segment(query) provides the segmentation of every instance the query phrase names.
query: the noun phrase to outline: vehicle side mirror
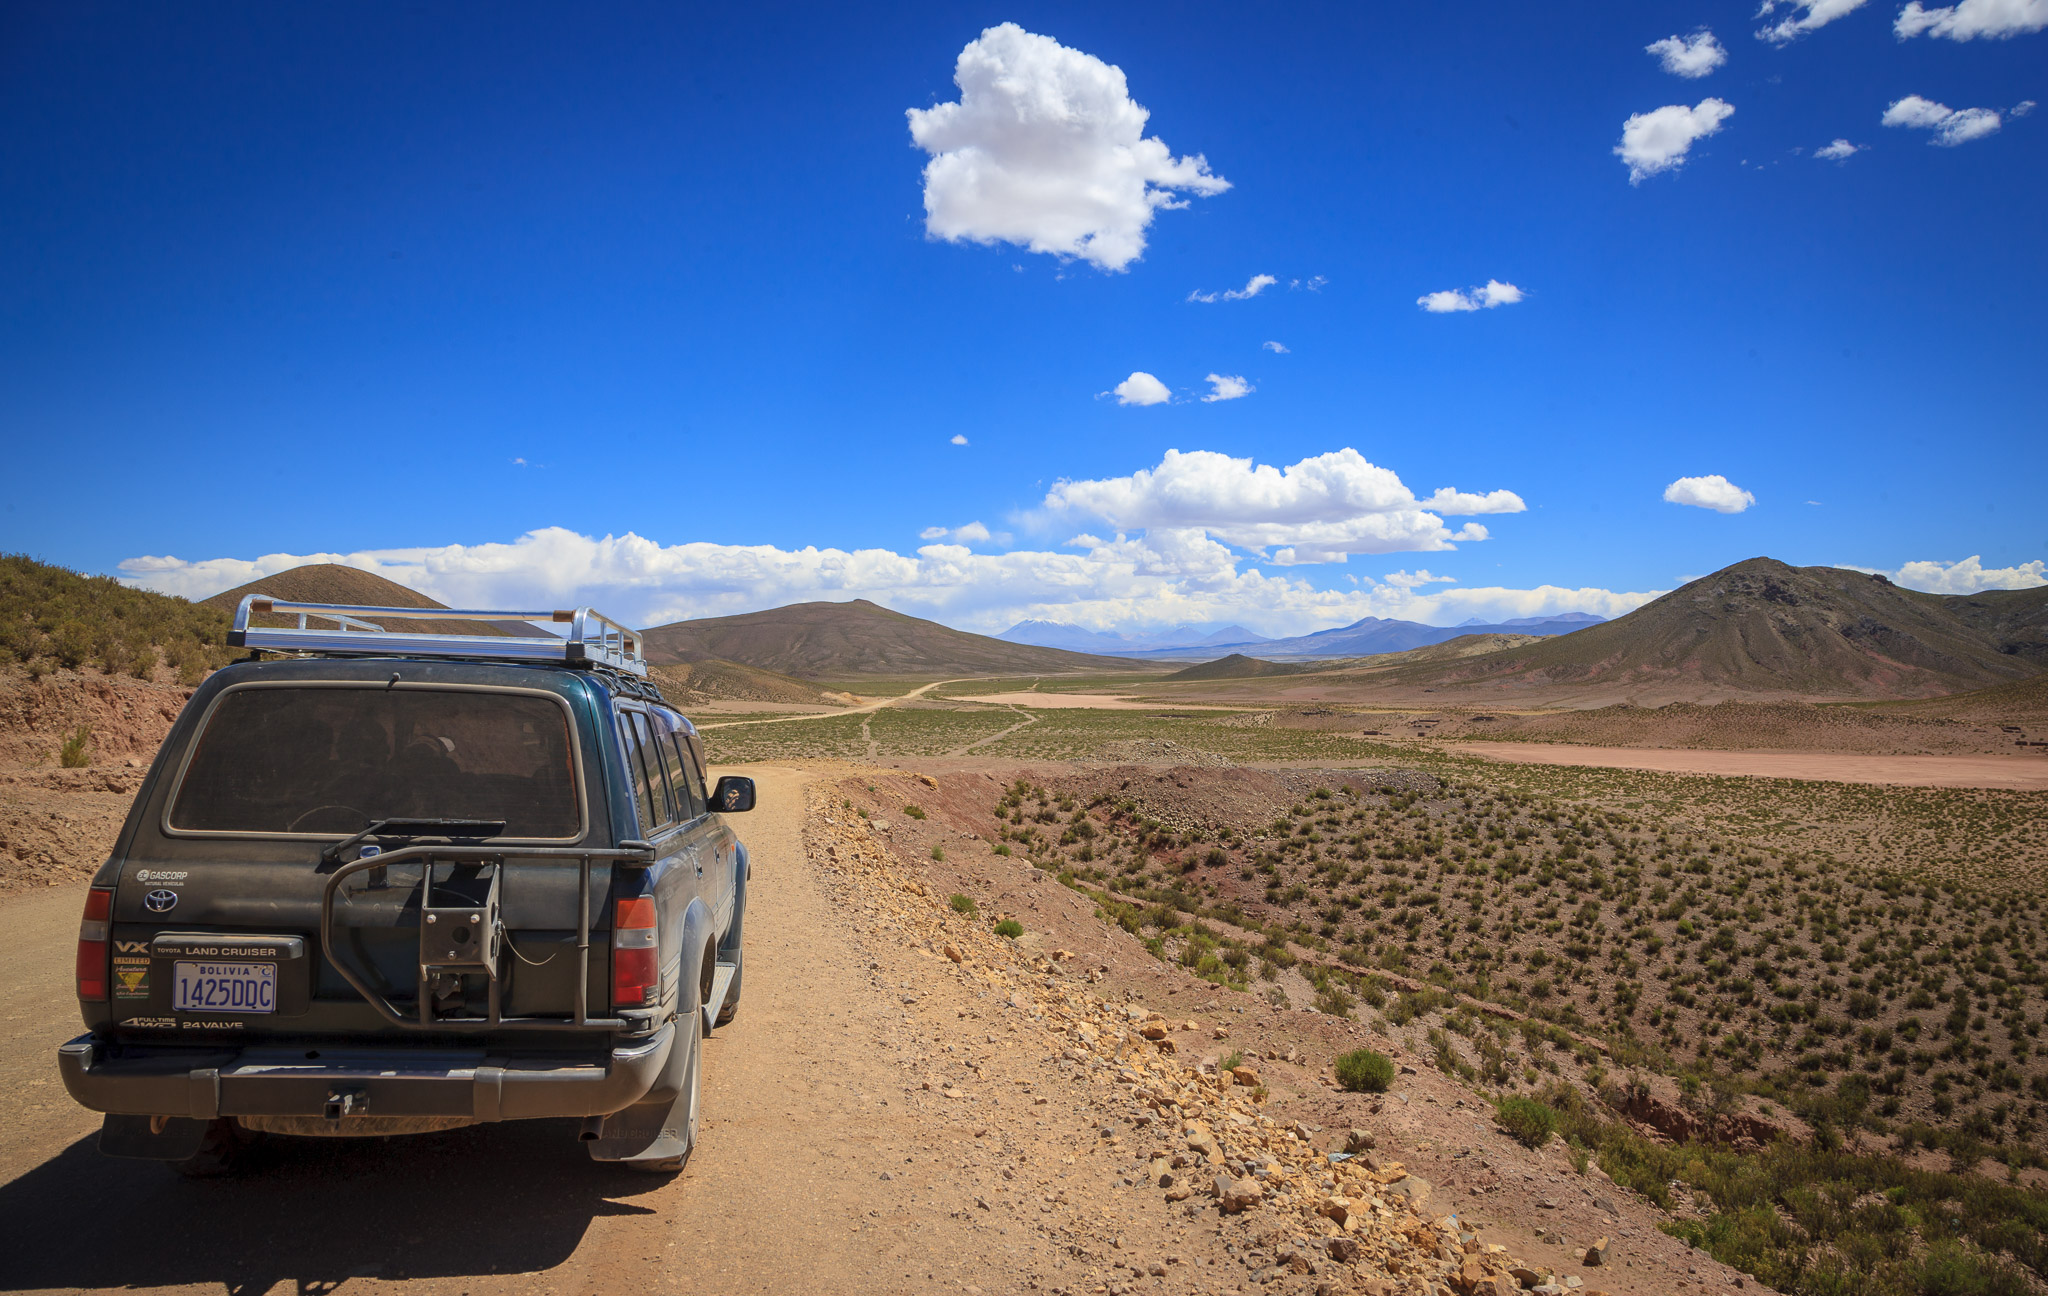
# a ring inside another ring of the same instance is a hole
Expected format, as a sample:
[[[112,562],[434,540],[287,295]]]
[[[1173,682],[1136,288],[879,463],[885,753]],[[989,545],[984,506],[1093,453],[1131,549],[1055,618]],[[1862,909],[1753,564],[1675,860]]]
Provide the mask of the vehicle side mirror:
[[[719,779],[711,798],[711,809],[716,812],[731,813],[750,811],[755,807],[756,795],[754,781],[748,777],[727,775]]]

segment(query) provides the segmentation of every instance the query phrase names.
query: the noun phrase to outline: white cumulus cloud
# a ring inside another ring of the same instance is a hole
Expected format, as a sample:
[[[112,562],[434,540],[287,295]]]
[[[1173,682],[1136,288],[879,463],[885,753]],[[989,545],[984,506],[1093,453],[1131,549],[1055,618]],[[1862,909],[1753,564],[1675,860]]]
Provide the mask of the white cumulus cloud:
[[[1624,124],[1621,142],[1612,151],[1629,167],[1631,184],[1639,184],[1643,178],[1681,167],[1695,141],[1716,134],[1735,109],[1728,102],[1710,96],[1693,107],[1670,104],[1647,113],[1631,115]]]
[[[1895,34],[1902,40],[1925,34],[1957,41],[1966,41],[1979,38],[2001,39],[2048,29],[2048,0],[1961,0],[1957,5],[1927,8],[1916,0],[1911,0],[1898,15],[1894,25]]]
[[[1867,146],[1857,146],[1844,138],[1837,138],[1829,144],[1817,149],[1813,155],[1817,160],[1843,161],[1861,151]]]
[[[1858,566],[1851,569],[1882,574],[1901,586],[1936,594],[1970,594],[1988,590],[2030,589],[2048,585],[2048,562],[2036,560],[2004,568],[1984,568],[1980,554],[1956,562],[1924,561],[1907,562],[1895,571]]]
[[[1211,384],[1212,391],[1200,399],[1205,402],[1210,403],[1237,399],[1252,393],[1256,389],[1243,376],[1232,376],[1210,373],[1205,380]]]
[[[1382,579],[1387,584],[1406,589],[1418,588],[1436,583],[1454,583],[1457,578],[1444,575],[1436,575],[1424,568],[1411,573],[1404,570],[1386,574]]]
[[[1289,353],[1289,348],[1279,342],[1270,340],[1262,343],[1262,348],[1276,354],[1285,354]]]
[[[752,611],[802,601],[866,598],[910,614],[988,633],[1032,617],[1113,629],[1237,622],[1271,635],[1296,634],[1348,624],[1365,616],[1397,617],[1448,626],[1475,616],[1491,621],[1580,610],[1613,618],[1665,592],[1543,586],[1527,589],[1461,586],[1431,593],[1389,582],[1358,590],[1327,590],[1249,565],[1198,532],[1176,531],[1087,542],[1069,553],[1032,550],[978,554],[954,544],[926,544],[910,555],[887,550],[694,543],[666,545],[635,535],[594,537],[547,527],[508,542],[186,561],[172,557],[141,557],[120,564],[126,584],[197,599],[306,563],[331,562],[371,571],[455,607],[571,607],[588,603],[639,626]]]
[[[920,532],[920,539],[927,541],[950,540],[958,543],[985,542],[991,540],[992,534],[985,525],[978,521],[974,521],[957,528],[948,528],[941,526],[927,527]]]
[[[1142,371],[1136,371],[1111,390],[1122,406],[1149,406],[1168,402],[1171,398],[1171,392],[1157,377]]]
[[[1204,293],[1192,290],[1187,298],[1189,302],[1212,303],[1219,301],[1243,300],[1255,297],[1278,282],[1277,278],[1268,274],[1254,274],[1248,281],[1244,289]]]
[[[2003,122],[1998,111],[1984,108],[1953,109],[1918,95],[1909,95],[1890,104],[1880,121],[1886,126],[1933,131],[1929,144],[1950,148],[1998,132]]]
[[[1862,7],[1868,0],[1764,0],[1756,14],[1760,19],[1780,9],[1788,11],[1783,19],[1755,33],[1758,39],[1781,46],[1834,21]]]
[[[1527,507],[1518,495],[1505,489],[1477,495],[1446,488],[1421,501],[1393,471],[1373,464],[1349,447],[1279,468],[1215,452],[1167,450],[1159,466],[1114,479],[1057,482],[1043,502],[1048,514],[1097,517],[1117,528],[1191,532],[1261,553],[1278,548],[1277,563],[1341,562],[1348,554],[1447,550],[1461,542],[1487,539],[1487,528],[1472,522],[1453,532],[1442,515],[1516,513]]]
[[[1475,311],[1521,302],[1524,297],[1524,292],[1512,284],[1490,279],[1485,285],[1465,290],[1444,290],[1427,294],[1417,299],[1417,304],[1425,311],[1431,313],[1449,313]]]
[[[1752,493],[1737,486],[1720,474],[1711,475],[1679,478],[1666,487],[1663,497],[1666,502],[1709,509],[1726,514],[1741,513],[1756,503]]]
[[[1645,51],[1658,57],[1665,72],[1690,79],[1704,78],[1727,61],[1727,52],[1708,29],[1703,27],[1688,36],[1669,36],[1645,46]]]
[[[969,444],[969,439],[963,434],[956,434],[950,438],[950,444],[957,446],[965,446]]]
[[[923,173],[927,233],[943,240],[1019,244],[1035,252],[1082,258],[1105,270],[1120,271],[1145,251],[1147,230],[1157,210],[1186,205],[1184,194],[1213,195],[1231,187],[1199,154],[1175,158],[1161,139],[1144,135],[1150,113],[1131,98],[1122,69],[1009,22],[987,29],[960,52],[954,73],[961,100],[907,112],[913,142],[932,156]]]

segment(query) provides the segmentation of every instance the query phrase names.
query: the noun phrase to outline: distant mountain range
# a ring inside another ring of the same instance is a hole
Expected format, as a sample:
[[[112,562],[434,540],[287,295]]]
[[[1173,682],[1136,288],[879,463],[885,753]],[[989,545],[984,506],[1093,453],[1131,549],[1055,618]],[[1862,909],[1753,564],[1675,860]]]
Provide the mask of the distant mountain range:
[[[1067,624],[1043,621],[1022,621],[997,637],[1003,640],[1136,659],[1161,660],[1210,660],[1221,654],[1241,654],[1268,661],[1283,659],[1332,659],[1406,651],[1476,634],[1560,635],[1604,622],[1604,618],[1581,612],[1490,623],[1475,619],[1454,627],[1438,627],[1410,621],[1367,617],[1350,625],[1308,635],[1281,639],[1266,639],[1234,625],[1206,634],[1185,626],[1144,636],[1092,631]]]
[[[1566,700],[1612,696],[1697,699],[1741,695],[1906,699],[2026,682],[2036,692],[2048,664],[2048,587],[1947,596],[1904,590],[1880,576],[1755,558],[1701,578],[1611,622],[1581,613],[1450,628],[1374,617],[1315,634],[1263,642],[1237,626],[1204,633],[1190,629],[1127,639],[1044,622],[1020,624],[1001,638],[970,634],[866,602],[811,603],[650,628],[643,633],[651,662],[691,666],[689,688],[736,694],[726,676],[745,673],[745,696],[765,696],[762,689],[801,690],[795,679],[846,680],[875,675],[927,677],[1129,671],[1150,660],[1215,662],[1197,676],[1218,681],[1290,675],[1289,688],[1342,681],[1387,692],[1473,692],[1493,700],[1522,694]],[[318,564],[274,575],[206,601],[229,610],[245,592],[310,601],[440,608],[418,593],[353,568]],[[1029,640],[1053,635],[1094,648],[1085,652]],[[1184,633],[1203,642],[1133,647]],[[473,629],[453,617],[421,628]]]

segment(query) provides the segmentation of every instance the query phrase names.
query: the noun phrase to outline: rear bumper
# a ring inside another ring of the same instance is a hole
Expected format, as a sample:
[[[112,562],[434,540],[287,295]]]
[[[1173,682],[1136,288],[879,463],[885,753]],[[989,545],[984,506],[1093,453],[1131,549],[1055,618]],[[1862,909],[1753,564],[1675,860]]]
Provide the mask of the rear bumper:
[[[660,1078],[674,1031],[667,1025],[651,1037],[587,1058],[493,1054],[480,1049],[319,1048],[315,1059],[303,1048],[203,1048],[116,1043],[86,1034],[59,1047],[57,1064],[66,1088],[80,1105],[106,1114],[211,1118],[248,1116],[328,1116],[342,1099],[349,1114],[394,1117],[464,1117],[479,1121],[607,1115],[637,1103]]]

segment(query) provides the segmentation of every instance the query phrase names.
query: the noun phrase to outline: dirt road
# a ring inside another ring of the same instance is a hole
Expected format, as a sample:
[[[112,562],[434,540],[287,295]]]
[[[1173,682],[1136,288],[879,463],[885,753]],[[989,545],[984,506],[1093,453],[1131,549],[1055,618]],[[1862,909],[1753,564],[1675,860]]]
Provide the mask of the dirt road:
[[[0,905],[0,1291],[160,1291],[202,1293],[612,1293],[985,1293],[1309,1296],[1323,1289],[1389,1296],[1421,1267],[1437,1277],[1481,1262],[1503,1284],[1511,1251],[1565,1271],[1577,1253],[1529,1227],[1614,1233],[1629,1252],[1601,1281],[1616,1296],[1661,1294],[1710,1264],[1655,1228],[1645,1207],[1600,1202],[1557,1152],[1538,1157],[1478,1119],[1469,1093],[1356,1022],[1246,1003],[1148,954],[1083,896],[961,826],[894,816],[910,799],[980,804],[1002,785],[987,771],[939,781],[899,770],[754,768],[762,804],[744,823],[756,865],[750,893],[746,995],[739,1018],[707,1042],[704,1137],[688,1169],[671,1179],[642,1177],[588,1161],[571,1121],[484,1126],[412,1139],[275,1140],[242,1176],[191,1182],[158,1165],[102,1158],[93,1147],[98,1120],[71,1103],[54,1074],[51,1049],[78,1031],[68,980],[79,896],[70,886]],[[1366,1040],[1404,1062],[1397,1093],[1340,1095],[1327,1079],[1330,1054]],[[1317,1148],[1362,1123],[1376,1131],[1380,1157],[1333,1169]],[[1224,1049],[1264,1058],[1265,1081],[1217,1067]],[[1013,942],[989,930],[993,913],[1014,913],[1028,928]],[[981,914],[955,912],[952,890],[981,895]],[[1248,1196],[1222,1215],[1210,1185]],[[1444,1212],[1483,1205],[1491,1224]]]
[[[973,1132],[913,1114],[904,1097],[912,1040],[931,1031],[923,1015],[958,1020],[947,998],[925,989],[914,1009],[883,978],[918,973],[906,949],[868,951],[802,853],[802,773],[760,768],[761,808],[741,824],[756,861],[749,916],[749,972],[741,1016],[707,1043],[704,1141],[685,1173],[672,1179],[647,1178],[589,1162],[569,1121],[477,1127],[413,1140],[295,1140],[279,1148],[252,1174],[231,1180],[187,1182],[160,1165],[103,1158],[93,1148],[98,1119],[72,1104],[55,1075],[52,1049],[79,1030],[68,979],[80,897],[74,888],[20,898],[0,909],[0,1027],[0,1290],[151,1290],[247,1293],[401,1288],[418,1292],[686,1290],[692,1292],[1011,1290],[1019,1258],[1008,1235],[969,1218],[980,1177],[942,1137],[973,1143]]]
[[[735,726],[786,723],[868,714],[921,697],[932,690],[948,684],[964,683],[981,677],[972,677],[968,679],[933,681],[901,695],[830,711],[815,711],[763,719],[757,718],[744,721],[713,722],[694,726],[701,731]]]
[[[1451,750],[1513,763],[1590,766],[1694,774],[1728,775],[1903,786],[2014,789],[2030,791],[2048,789],[2048,759],[2032,756],[1963,755],[1891,755],[1858,753],[1626,748],[1543,743],[1467,742],[1449,745]]]

